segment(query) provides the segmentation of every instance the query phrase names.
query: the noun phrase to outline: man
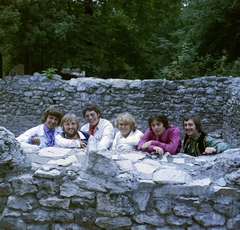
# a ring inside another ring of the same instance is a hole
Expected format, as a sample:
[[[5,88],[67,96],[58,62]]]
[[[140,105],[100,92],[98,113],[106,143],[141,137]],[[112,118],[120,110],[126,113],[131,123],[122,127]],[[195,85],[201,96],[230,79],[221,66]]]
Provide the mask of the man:
[[[209,155],[216,154],[220,153],[230,148],[229,144],[213,138],[208,135],[202,131],[202,124],[201,120],[199,116],[195,114],[185,116],[183,120],[183,127],[186,133],[184,140],[183,147],[183,152],[187,154],[193,156]]]
[[[105,149],[109,149],[113,141],[114,137],[114,130],[113,126],[110,121],[109,121],[105,119],[101,118],[101,114],[100,110],[98,106],[94,104],[87,104],[83,110],[83,117],[85,118],[88,123],[84,125],[80,130],[88,133],[96,138],[98,145],[98,149],[100,150]]]
[[[148,119],[148,123],[149,127],[145,132],[138,144],[138,150],[142,150],[147,152],[150,153],[154,152],[159,155],[161,156],[167,152],[168,152],[173,155],[179,153],[181,148],[180,129],[177,127],[169,124],[168,119],[164,114],[160,113],[156,114],[152,114]]]
[[[36,145],[42,148],[53,146],[55,145],[55,139],[56,135],[62,132],[62,129],[57,125],[59,125],[62,118],[62,114],[58,109],[54,108],[48,108],[44,113],[43,115],[42,124],[38,126],[32,128],[28,130],[16,138],[20,143],[27,143],[32,145]]]
[[[78,120],[76,116],[73,114],[66,114],[62,119],[60,124],[61,128],[62,126],[63,132],[57,135],[56,138],[56,143],[58,146],[68,148],[68,147],[72,148],[73,147],[84,148],[87,146],[87,142],[89,138],[90,135],[88,133],[80,131],[77,131],[80,129],[80,125]]]

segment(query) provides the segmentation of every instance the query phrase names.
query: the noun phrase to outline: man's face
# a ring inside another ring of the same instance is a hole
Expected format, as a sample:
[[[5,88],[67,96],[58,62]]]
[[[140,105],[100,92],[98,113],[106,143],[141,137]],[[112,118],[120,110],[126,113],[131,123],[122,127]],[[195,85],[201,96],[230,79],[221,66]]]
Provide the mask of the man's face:
[[[151,124],[152,131],[156,134],[154,135],[161,136],[166,129],[163,124],[163,123],[156,120],[153,120],[153,122]]]
[[[49,129],[53,129],[58,124],[59,120],[57,117],[50,115],[48,115],[45,122],[44,123]]]
[[[195,124],[192,119],[188,119],[190,120],[184,121],[184,129],[187,135],[191,136],[189,137],[194,137],[198,132],[198,131]]]
[[[99,122],[100,116],[100,114],[98,114],[93,110],[89,111],[91,110],[87,110],[85,113],[85,118],[88,123],[92,126],[96,126]]]
[[[67,120],[69,121],[65,121],[63,125],[63,130],[65,133],[67,137],[72,138],[78,134],[77,126],[77,122],[74,120]]]

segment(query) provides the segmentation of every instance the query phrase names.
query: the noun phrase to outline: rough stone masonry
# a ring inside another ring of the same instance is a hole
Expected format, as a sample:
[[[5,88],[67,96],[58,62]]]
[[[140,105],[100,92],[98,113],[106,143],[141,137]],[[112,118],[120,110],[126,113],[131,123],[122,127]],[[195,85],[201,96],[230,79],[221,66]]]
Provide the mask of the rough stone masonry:
[[[171,124],[176,125],[182,130],[182,119],[185,114],[191,112],[197,113],[202,117],[204,131],[208,133],[213,131],[218,133],[219,137],[230,143],[234,147],[240,147],[240,78],[226,77],[204,77],[195,79],[174,81],[169,81],[164,79],[144,80],[103,79],[95,78],[80,78],[68,80],[61,79],[61,76],[57,75],[50,79],[40,73],[36,73],[32,76],[24,76],[6,77],[0,80],[0,125],[8,129],[17,136],[26,130],[41,123],[41,118],[44,110],[51,106],[56,106],[64,113],[73,112],[79,119],[82,126],[85,122],[82,113],[82,109],[85,103],[91,102],[99,105],[102,111],[102,117],[108,119],[113,123],[118,115],[123,112],[131,112],[135,117],[141,131],[144,132],[147,127],[147,119],[153,113],[162,112],[167,116]]]
[[[0,79],[0,230],[93,230],[97,229],[166,230],[196,230],[200,229],[213,230],[240,229],[240,159],[240,120],[239,116],[240,106],[240,78],[224,77],[203,77],[198,79],[174,81],[160,80],[134,80],[86,78],[73,79],[66,81],[57,75],[52,80],[36,72],[33,76],[17,76]],[[190,112],[197,112],[203,119],[204,130],[230,143],[233,148],[219,155],[194,158],[181,153],[173,156],[166,154],[162,157],[151,156],[143,152],[126,153],[111,151],[98,152],[93,137],[87,150],[77,149],[49,148],[40,150],[34,146],[21,148],[15,138],[24,131],[40,123],[43,111],[50,106],[58,106],[64,113],[73,112],[79,117],[81,125],[85,122],[81,114],[83,105],[88,102],[93,102],[101,105],[102,115],[113,123],[119,113],[129,111],[135,116],[140,130],[144,132],[147,127],[147,119],[151,113],[162,112],[168,116],[169,122],[182,128],[181,120],[184,114]]]
[[[26,145],[21,148],[14,135],[4,127],[0,127],[0,230],[98,230],[102,229],[133,230],[198,230],[202,229],[211,230],[235,230],[240,229],[240,149],[230,149],[221,154],[210,156],[193,157],[180,153],[176,155],[166,154],[162,157],[137,151],[129,153],[114,151],[98,151],[94,137],[90,138],[87,149],[69,149],[53,147],[40,149],[36,146]]]

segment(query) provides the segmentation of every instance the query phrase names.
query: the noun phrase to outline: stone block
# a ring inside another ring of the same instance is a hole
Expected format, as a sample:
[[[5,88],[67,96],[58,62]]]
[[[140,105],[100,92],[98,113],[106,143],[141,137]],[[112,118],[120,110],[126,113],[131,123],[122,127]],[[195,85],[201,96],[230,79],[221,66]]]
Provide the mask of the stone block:
[[[5,196],[9,195],[13,192],[11,184],[8,182],[4,182],[0,184],[0,196]]]
[[[18,196],[13,195],[8,197],[7,207],[11,208],[12,209],[20,210],[25,211],[29,211],[34,209],[38,206],[38,202],[35,196],[32,195]]]
[[[202,213],[198,212],[193,218],[200,224],[204,226],[205,227],[222,226],[224,226],[226,219],[224,216],[219,214],[215,212]]]
[[[108,229],[120,229],[122,228],[131,226],[132,222],[130,218],[128,217],[116,217],[112,218],[106,217],[97,217],[95,224],[101,228]]]
[[[87,190],[81,189],[78,184],[77,184],[73,182],[67,182],[67,181],[60,185],[60,195],[64,197],[82,197],[90,199],[94,199],[95,195],[95,192],[91,192]]]
[[[11,182],[15,192],[15,194],[21,196],[29,193],[33,193],[37,191],[37,186],[34,182],[33,179],[33,175],[27,174],[23,174],[17,177],[13,177],[11,180]]]
[[[161,184],[188,184],[192,179],[190,175],[186,172],[181,170],[169,169],[161,169],[157,171],[156,171],[153,176],[153,180],[158,183]]]
[[[68,209],[70,204],[70,199],[66,198],[60,198],[56,196],[50,196],[42,198],[39,201],[40,204],[45,207],[57,208]]]
[[[115,217],[119,215],[131,215],[134,213],[133,202],[131,198],[125,195],[112,194],[108,194],[98,193],[97,196],[97,205],[96,209],[97,213],[102,214],[100,215]]]
[[[164,226],[165,222],[163,218],[161,216],[157,215],[152,215],[150,216],[144,213],[141,213],[133,217],[133,218],[137,223],[142,224],[148,224],[159,227]]]

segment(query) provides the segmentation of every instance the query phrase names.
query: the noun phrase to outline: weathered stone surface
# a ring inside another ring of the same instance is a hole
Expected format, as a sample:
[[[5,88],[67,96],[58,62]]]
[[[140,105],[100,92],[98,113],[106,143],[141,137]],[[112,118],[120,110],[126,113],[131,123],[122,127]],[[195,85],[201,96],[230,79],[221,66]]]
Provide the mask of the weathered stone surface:
[[[147,223],[145,224],[149,224],[155,226],[159,226],[159,227],[164,225],[165,223],[165,221],[159,216],[155,215],[151,215],[151,216],[145,214],[145,213],[141,213],[133,217],[136,222],[142,224]]]
[[[113,122],[117,114],[125,110],[130,111],[135,115],[140,130],[145,131],[149,114],[155,112],[156,104],[161,102],[161,108],[173,123],[181,127],[181,118],[189,109],[189,103],[195,103],[191,108],[191,112],[198,112],[203,118],[203,124],[207,124],[206,132],[211,131],[211,135],[217,138],[222,138],[232,143],[237,148],[228,150],[221,154],[212,156],[192,157],[181,153],[174,155],[167,153],[162,157],[138,151],[127,153],[115,151],[98,151],[95,138],[91,137],[87,149],[67,149],[52,147],[41,150],[36,146],[28,145],[19,145],[16,141],[14,135],[5,128],[0,127],[0,229],[7,230],[28,230],[33,229],[40,230],[90,230],[111,229],[122,230],[126,229],[139,230],[196,230],[200,229],[217,230],[240,229],[239,224],[240,196],[239,183],[240,151],[238,147],[240,143],[239,121],[238,114],[240,94],[239,83],[240,79],[207,77],[186,81],[148,80],[144,81],[106,80],[92,78],[63,81],[58,76],[51,80],[40,74],[34,74],[34,76],[5,78],[0,87],[2,104],[0,120],[17,134],[39,123],[43,111],[41,107],[49,106],[56,102],[64,112],[71,111],[81,116],[79,112],[86,102],[93,101],[102,105],[103,117]],[[14,112],[18,116],[10,118],[5,115]],[[80,117],[81,125],[86,122]],[[27,125],[25,114],[29,115]],[[14,107],[13,102],[18,104],[18,108]]]
[[[16,140],[14,134],[5,128],[0,126],[0,170],[1,174],[2,174],[6,172],[10,170],[9,169],[15,168],[15,169],[20,167],[23,163],[24,158],[25,156],[23,152],[20,148],[20,144]]]
[[[50,207],[57,208],[68,209],[70,204],[70,199],[64,198],[63,199],[59,198],[56,196],[50,196],[46,198],[41,198],[39,201],[40,204],[45,207]]]
[[[87,190],[81,189],[78,184],[76,184],[73,182],[69,182],[65,181],[60,187],[60,195],[64,197],[73,197],[75,196],[80,197],[84,197],[90,199],[94,199],[95,195],[95,193],[94,192],[90,192]]]
[[[28,195],[23,197],[15,196],[9,196],[7,205],[8,205],[9,208],[25,211],[33,210],[33,209],[37,207],[38,204],[36,198],[32,195]]]
[[[133,204],[133,203],[129,197],[127,196],[115,194],[99,194],[101,193],[97,194],[97,212],[103,215],[110,214],[112,217],[120,215],[131,215],[134,213]]]
[[[116,217],[112,218],[106,217],[98,217],[95,222],[97,226],[98,226],[104,229],[115,229],[124,227],[131,226],[132,222],[130,218],[126,217]]]
[[[14,189],[16,195],[20,195],[20,196],[24,195],[28,193],[33,193],[37,191],[37,186],[35,183],[34,185],[33,176],[29,174],[24,174],[17,177],[12,178],[11,182]]]
[[[171,169],[161,169],[154,173],[153,179],[158,183],[162,183],[162,184],[166,183],[171,184],[189,184],[189,183],[191,180],[191,176],[187,173],[179,170]]]
[[[239,83],[239,78],[225,77],[204,77],[188,80],[169,81],[165,79],[141,80],[108,79],[90,78],[78,78],[67,81],[61,79],[61,76],[57,75],[52,79],[48,79],[44,74],[34,73],[34,76],[24,76],[6,77],[1,81],[0,88],[0,99],[2,103],[2,109],[0,109],[0,123],[10,130],[17,136],[40,122],[42,114],[44,108],[54,105],[56,105],[65,113],[70,111],[76,114],[80,120],[80,124],[84,124],[85,120],[80,111],[86,102],[94,102],[101,105],[104,118],[109,119],[113,124],[117,114],[123,111],[131,111],[135,117],[140,129],[144,132],[148,126],[146,117],[155,112],[161,101],[161,108],[168,117],[170,122],[182,128],[182,116],[188,112],[194,112],[199,114],[203,119],[204,128],[206,132],[213,132],[219,129],[218,136],[231,143],[233,147],[238,147],[240,143],[239,101],[240,96]],[[9,118],[8,114],[14,113],[16,116]],[[29,122],[26,123],[26,115]],[[155,98],[154,102],[151,98]]]
[[[237,216],[233,218],[228,220],[227,223],[227,229],[235,230],[236,229],[240,229],[240,214],[237,215]]]
[[[194,217],[194,218],[197,222],[201,224],[205,227],[218,226],[222,226],[224,225],[226,220],[224,216],[214,212],[209,212],[207,213],[197,213]]]

